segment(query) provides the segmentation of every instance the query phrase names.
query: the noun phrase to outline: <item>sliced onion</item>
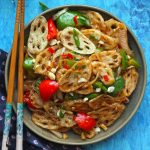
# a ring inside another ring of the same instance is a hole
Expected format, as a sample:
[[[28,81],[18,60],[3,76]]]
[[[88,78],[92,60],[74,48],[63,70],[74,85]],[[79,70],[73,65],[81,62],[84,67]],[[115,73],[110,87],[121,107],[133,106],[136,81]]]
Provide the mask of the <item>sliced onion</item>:
[[[65,13],[68,9],[69,8],[64,8],[64,9],[58,12],[54,15],[53,16],[53,20],[55,20],[60,16]]]

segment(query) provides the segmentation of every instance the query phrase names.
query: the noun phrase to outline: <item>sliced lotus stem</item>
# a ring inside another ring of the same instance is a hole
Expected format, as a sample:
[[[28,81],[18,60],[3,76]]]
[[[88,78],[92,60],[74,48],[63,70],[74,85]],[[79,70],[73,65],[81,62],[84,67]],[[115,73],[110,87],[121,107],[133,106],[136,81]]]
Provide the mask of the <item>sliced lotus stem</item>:
[[[52,130],[48,130],[57,137],[61,139],[63,138],[63,134],[57,131]]]

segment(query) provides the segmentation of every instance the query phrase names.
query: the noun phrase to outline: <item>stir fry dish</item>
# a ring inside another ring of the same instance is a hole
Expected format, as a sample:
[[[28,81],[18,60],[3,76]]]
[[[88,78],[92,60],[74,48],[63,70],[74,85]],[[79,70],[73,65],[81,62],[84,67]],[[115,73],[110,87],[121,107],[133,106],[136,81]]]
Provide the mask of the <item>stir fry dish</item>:
[[[102,130],[106,131],[123,113],[129,100],[129,96],[133,93],[137,85],[139,75],[138,70],[140,66],[128,44],[127,27],[122,23],[112,18],[105,21],[102,15],[93,11],[72,11],[65,8],[49,18],[42,16],[35,19],[31,24],[30,32],[27,44],[25,47],[24,74],[24,102],[32,112],[32,121],[38,126],[52,133],[58,137],[64,139],[69,138],[67,134],[69,130],[77,134],[83,139],[88,139],[92,138]]]

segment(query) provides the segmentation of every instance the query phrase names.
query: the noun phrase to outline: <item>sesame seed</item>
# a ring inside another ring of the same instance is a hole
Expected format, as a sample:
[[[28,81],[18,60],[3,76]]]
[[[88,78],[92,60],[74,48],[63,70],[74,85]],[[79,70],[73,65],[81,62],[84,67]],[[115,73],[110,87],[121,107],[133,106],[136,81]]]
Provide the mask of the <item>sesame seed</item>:
[[[98,93],[101,92],[101,88],[96,88],[96,90],[94,90]]]
[[[107,92],[110,93],[112,93],[114,91],[115,87],[114,86],[110,86],[110,88],[109,86]]]
[[[57,72],[56,71],[56,68],[52,68],[51,71],[53,73]]]
[[[78,81],[78,83],[86,82],[88,81],[84,78],[80,78]]]
[[[95,130],[96,133],[98,133],[102,130],[98,127],[96,127]]]
[[[52,46],[57,44],[57,40],[55,39],[54,39],[50,41],[50,45]]]
[[[88,97],[86,97],[82,100],[85,102],[89,100]]]
[[[100,40],[98,43],[103,45],[104,43],[104,42]]]

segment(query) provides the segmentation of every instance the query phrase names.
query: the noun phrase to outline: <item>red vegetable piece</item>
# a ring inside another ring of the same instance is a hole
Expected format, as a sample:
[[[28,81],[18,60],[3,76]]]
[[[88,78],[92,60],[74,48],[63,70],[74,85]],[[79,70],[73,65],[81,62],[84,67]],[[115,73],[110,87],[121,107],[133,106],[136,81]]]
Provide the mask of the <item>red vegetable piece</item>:
[[[63,54],[61,55],[63,59],[66,59],[68,56],[68,54]]]
[[[77,21],[78,16],[74,16],[74,18],[73,19],[76,26],[78,25],[78,19]]]
[[[106,75],[103,76],[103,77],[106,82],[110,81],[109,80],[108,76]]]
[[[56,53],[55,52],[55,49],[51,47],[47,49],[49,50],[48,51],[52,54]]]
[[[88,131],[92,130],[95,125],[96,125],[96,121],[93,119],[95,118],[93,118],[88,115],[84,113],[78,113],[77,116],[74,117],[74,121],[76,122],[79,127],[80,128],[86,131]]]
[[[25,104],[27,104],[28,108],[33,109],[37,109],[35,107],[31,102],[29,96],[30,92],[28,91],[27,90],[24,94],[23,99]]]
[[[66,58],[70,59],[73,59],[74,57],[72,54],[68,53],[67,54],[63,54],[61,55],[63,59],[68,59]]]
[[[57,34],[57,29],[51,17],[48,21],[48,32],[47,39],[50,40],[56,38]]]
[[[47,79],[42,81],[41,82],[39,86],[40,94],[40,95],[43,101],[48,101],[51,96],[58,90],[58,83],[56,81],[52,81],[52,80]]]
[[[69,65],[65,64],[64,67],[64,68],[68,70],[69,69],[70,69]]]
[[[69,59],[73,59],[74,58],[72,54],[68,53],[67,59],[68,58]]]

